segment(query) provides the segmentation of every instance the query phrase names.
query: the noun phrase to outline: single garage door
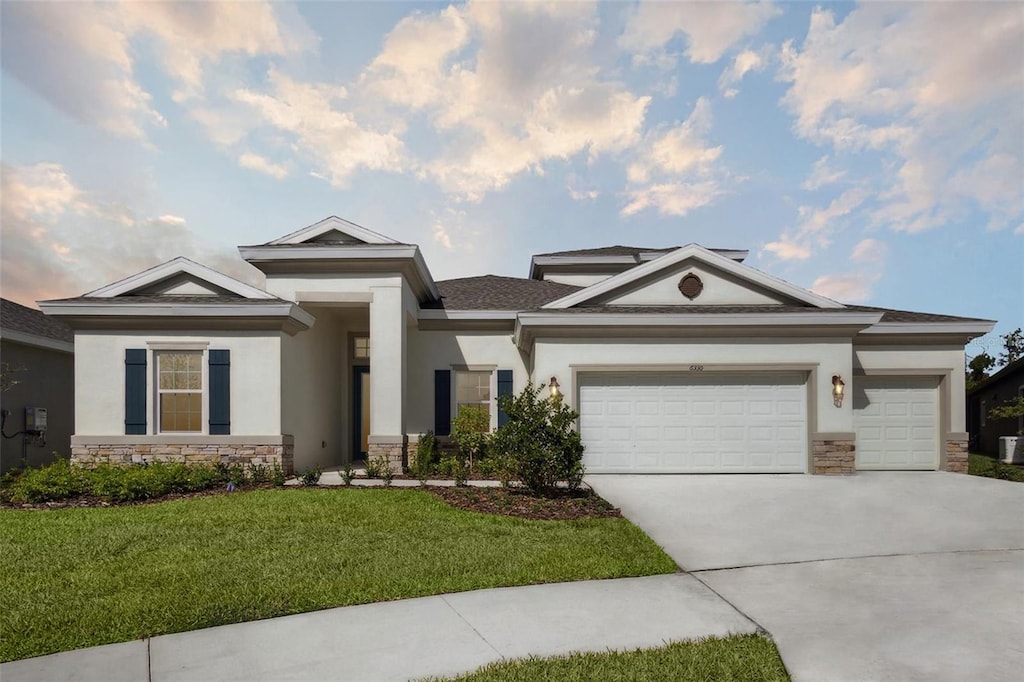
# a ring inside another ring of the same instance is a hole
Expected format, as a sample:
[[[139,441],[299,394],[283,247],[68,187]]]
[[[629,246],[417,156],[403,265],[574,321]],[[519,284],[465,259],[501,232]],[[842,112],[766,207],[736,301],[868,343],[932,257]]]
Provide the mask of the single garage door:
[[[585,446],[584,463],[589,473],[675,473],[806,472],[807,450],[806,378],[804,374],[743,374],[597,373],[579,375],[580,433]]]
[[[858,469],[891,470],[937,470],[939,461],[938,390],[938,377],[869,377],[855,378],[853,395],[854,423],[856,438],[856,465]]]

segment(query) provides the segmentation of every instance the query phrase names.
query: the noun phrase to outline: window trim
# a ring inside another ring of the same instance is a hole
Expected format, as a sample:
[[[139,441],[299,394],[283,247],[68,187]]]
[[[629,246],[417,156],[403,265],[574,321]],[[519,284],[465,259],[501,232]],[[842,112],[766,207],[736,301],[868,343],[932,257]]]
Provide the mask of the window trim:
[[[493,433],[497,428],[497,365],[450,365],[450,417],[453,424],[457,416],[459,403],[457,395],[457,376],[459,372],[477,373],[482,374],[486,372],[489,376],[489,431]],[[475,404],[485,404],[481,401]]]
[[[147,429],[147,435],[182,436],[202,436],[209,435],[209,365],[208,344],[158,344],[148,344],[148,360],[152,369],[149,373],[151,404],[149,411],[151,425]],[[202,387],[200,391],[201,397],[201,427],[199,431],[163,431],[160,425],[160,397],[162,393],[159,384],[159,359],[161,355],[173,353],[192,353],[200,356],[200,367]],[[201,346],[188,348],[184,346]]]

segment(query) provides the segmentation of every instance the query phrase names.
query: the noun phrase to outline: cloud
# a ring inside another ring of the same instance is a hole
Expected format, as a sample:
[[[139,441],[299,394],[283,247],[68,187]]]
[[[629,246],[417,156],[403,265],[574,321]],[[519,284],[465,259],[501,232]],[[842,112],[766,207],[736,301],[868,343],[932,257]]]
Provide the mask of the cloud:
[[[259,274],[230,251],[204,243],[190,231],[184,218],[171,214],[148,218],[123,205],[104,202],[79,187],[60,164],[42,163],[26,166],[15,166],[4,163],[0,169],[0,213],[3,243],[0,282],[5,297],[31,305],[32,301],[77,295],[179,255],[186,255],[217,269],[255,283],[259,283]]]
[[[723,150],[723,146],[712,146],[706,141],[712,122],[710,102],[705,98],[699,98],[688,118],[677,126],[651,131],[636,151],[633,162],[627,167],[627,176],[630,186],[626,192],[629,201],[620,213],[629,216],[650,207],[656,208],[661,214],[682,216],[695,209],[709,204],[725,193],[724,184],[727,174],[718,162]]]
[[[167,126],[164,116],[156,109],[151,94],[143,88],[136,73],[137,56],[151,48],[161,68],[179,86],[173,97],[182,102],[203,92],[205,68],[235,54],[247,57],[291,54],[316,44],[312,34],[294,11],[264,2],[231,3],[227,2],[184,3],[152,2],[96,3],[40,3],[5,4],[2,26],[2,59],[5,70],[48,103],[79,122],[125,138],[144,139],[149,128]]]
[[[785,236],[776,241],[766,243],[762,248],[761,254],[770,253],[782,260],[807,260],[811,255],[811,250],[808,246],[791,241],[789,237]]]
[[[264,157],[250,152],[239,155],[238,162],[241,167],[251,169],[277,179],[283,179],[288,176],[289,172],[288,168],[282,165],[273,163]]]
[[[913,233],[960,221],[972,207],[989,215],[991,230],[1015,224],[1024,212],[1019,183],[1024,136],[1024,17],[1017,5],[996,3],[921,3],[899,4],[868,3],[858,6],[839,23],[830,9],[813,10],[807,35],[799,47],[791,40],[781,49],[779,79],[789,84],[781,105],[794,116],[794,131],[799,137],[852,154],[876,152],[878,164],[874,177],[879,202],[872,206],[865,222]],[[964,35],[985,37],[964,41]]]
[[[725,69],[719,79],[718,86],[726,98],[734,98],[738,93],[738,88],[732,87],[741,82],[746,74],[763,70],[767,66],[769,55],[770,47],[766,46],[760,53],[750,50],[744,50],[735,56],[731,65]]]
[[[814,191],[826,186],[834,184],[846,177],[847,171],[833,168],[829,164],[829,156],[826,154],[820,158],[813,164],[811,173],[801,186],[804,190]]]
[[[824,275],[816,279],[810,287],[812,291],[828,298],[845,303],[862,303],[870,300],[873,286],[879,278],[878,274],[857,272],[855,273],[848,273]]]
[[[780,10],[769,2],[718,3],[706,2],[645,2],[638,5],[629,20],[619,41],[621,47],[633,53],[638,61],[659,61],[668,66],[676,60],[665,52],[667,46],[680,33],[686,36],[687,44],[685,55],[691,62],[706,64],[717,62],[732,46],[745,38],[758,34],[769,19],[781,14]]]
[[[798,220],[795,228],[785,230],[778,240],[765,244],[761,253],[770,253],[782,260],[806,260],[818,249],[828,247],[831,243],[833,235],[846,227],[850,216],[873,195],[863,187],[857,186],[845,191],[830,201],[827,206],[820,208],[809,205],[802,205],[797,208]]]
[[[853,249],[850,260],[855,263],[862,264],[878,264],[885,261],[887,254],[887,247],[885,243],[873,238],[868,238],[859,242]]]

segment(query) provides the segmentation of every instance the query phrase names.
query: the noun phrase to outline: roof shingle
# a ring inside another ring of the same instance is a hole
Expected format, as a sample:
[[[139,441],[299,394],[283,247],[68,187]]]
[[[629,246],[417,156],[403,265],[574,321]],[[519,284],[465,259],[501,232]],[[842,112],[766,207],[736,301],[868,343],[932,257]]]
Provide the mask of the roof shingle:
[[[6,330],[17,331],[42,337],[73,343],[74,335],[70,326],[55,318],[48,316],[40,311],[27,307],[6,299],[0,299],[0,328]]]
[[[440,304],[425,305],[426,308],[443,308],[449,310],[528,310],[537,308],[579,290],[580,287],[555,282],[489,275],[436,282],[441,295]]]

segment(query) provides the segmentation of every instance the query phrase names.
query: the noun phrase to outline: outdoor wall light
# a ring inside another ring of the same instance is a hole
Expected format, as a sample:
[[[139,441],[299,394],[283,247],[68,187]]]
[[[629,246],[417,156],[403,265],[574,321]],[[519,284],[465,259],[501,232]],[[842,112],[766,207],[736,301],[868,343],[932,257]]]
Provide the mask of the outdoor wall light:
[[[832,393],[835,407],[841,407],[843,401],[845,384],[839,374],[832,376]]]
[[[559,400],[561,395],[560,390],[560,386],[557,380],[557,377],[553,376],[552,375],[549,385],[551,399],[555,401]]]

